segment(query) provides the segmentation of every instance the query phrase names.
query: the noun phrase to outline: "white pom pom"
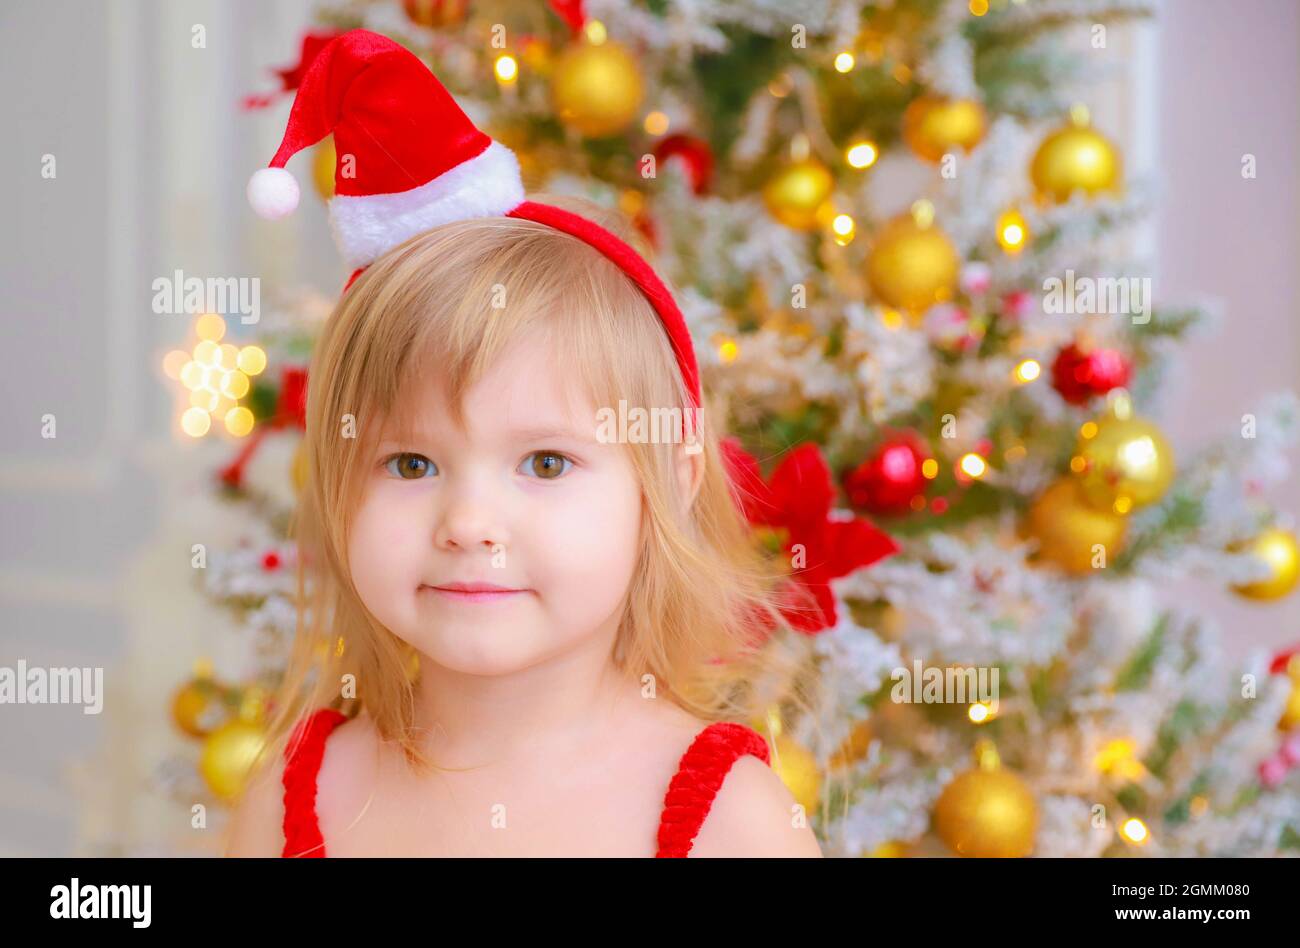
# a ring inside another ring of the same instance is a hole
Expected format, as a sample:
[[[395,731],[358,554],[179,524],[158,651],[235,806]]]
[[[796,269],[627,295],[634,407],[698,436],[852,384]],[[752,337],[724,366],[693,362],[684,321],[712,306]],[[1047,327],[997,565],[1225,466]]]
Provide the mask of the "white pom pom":
[[[300,188],[292,174],[283,168],[268,167],[257,170],[249,179],[246,192],[249,203],[260,217],[271,220],[279,219],[292,213],[298,205],[300,196]]]

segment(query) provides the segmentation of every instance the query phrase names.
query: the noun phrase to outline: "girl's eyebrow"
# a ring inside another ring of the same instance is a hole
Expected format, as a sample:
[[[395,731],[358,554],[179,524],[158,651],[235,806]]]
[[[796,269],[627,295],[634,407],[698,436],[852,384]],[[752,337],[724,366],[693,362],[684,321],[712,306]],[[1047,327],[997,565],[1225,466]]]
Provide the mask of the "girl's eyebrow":
[[[594,440],[594,434],[581,432],[563,425],[537,425],[510,429],[510,434],[522,440],[545,440],[551,438],[568,438],[581,441],[587,441]]]

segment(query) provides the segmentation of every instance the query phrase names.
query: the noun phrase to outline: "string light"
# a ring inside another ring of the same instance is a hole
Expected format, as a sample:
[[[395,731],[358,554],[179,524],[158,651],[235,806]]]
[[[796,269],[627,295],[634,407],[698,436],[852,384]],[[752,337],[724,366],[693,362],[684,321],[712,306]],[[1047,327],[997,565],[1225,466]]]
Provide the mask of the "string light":
[[[224,336],[226,329],[225,321],[219,314],[207,313],[199,316],[195,323],[195,333],[202,340],[220,341]]]
[[[738,355],[738,344],[732,339],[726,338],[718,345],[718,354],[721,361],[725,363],[729,363],[735,360]]]
[[[238,405],[238,400],[249,394],[252,386],[251,378],[263,372],[268,364],[265,351],[254,345],[241,347],[230,343],[220,343],[226,332],[226,321],[218,314],[204,313],[195,320],[194,330],[199,339],[191,351],[173,350],[164,357],[163,368],[168,377],[176,379],[187,392],[187,405],[180,418],[180,430],[193,438],[203,437],[211,430],[214,417],[221,419],[227,431],[238,438],[247,435],[255,425],[255,417],[248,408]]]
[[[181,427],[184,432],[192,437],[201,437],[206,434],[210,427],[211,417],[207,411],[196,407],[191,407],[184,412],[181,417]]]
[[[847,214],[837,214],[832,222],[832,230],[835,235],[836,242],[842,246],[852,241],[855,233],[855,224],[853,218]]]
[[[1027,383],[1033,381],[1039,377],[1041,372],[1041,366],[1035,359],[1025,359],[1016,366],[1015,373],[1016,379],[1021,383]]]
[[[1002,213],[999,217],[996,225],[997,239],[999,244],[1006,253],[1013,255],[1020,253],[1024,248],[1028,239],[1029,233],[1027,225],[1023,217],[1017,209],[1011,208]]]
[[[585,28],[585,34],[588,41],[593,45],[601,45],[607,40],[607,32],[605,26],[601,21],[593,19],[588,22]]]
[[[226,428],[230,434],[239,437],[245,436],[252,430],[254,423],[254,416],[249,408],[242,406],[232,408],[224,414],[224,420]]]
[[[220,352],[218,344],[211,340],[203,340],[194,347],[193,352],[193,359],[202,365],[216,365],[220,357]]]
[[[878,147],[871,141],[864,140],[853,143],[846,151],[846,160],[851,167],[859,170],[871,167],[876,161],[878,157]]]
[[[982,701],[971,704],[968,709],[968,716],[972,723],[979,724],[987,723],[993,720],[997,717],[997,708],[996,703]]]
[[[503,54],[494,61],[494,72],[498,81],[503,84],[513,83],[518,78],[518,62],[511,54]]]
[[[976,479],[983,477],[987,470],[987,464],[983,457],[973,452],[969,452],[961,457],[959,464],[961,471],[971,478]]]
[[[253,376],[260,374],[266,368],[267,358],[265,352],[257,345],[241,347],[237,360],[237,368],[246,375]]]
[[[923,476],[927,479],[933,479],[937,476],[939,468],[938,462],[933,458],[927,458],[922,463],[921,471]]]
[[[984,16],[989,11],[989,5],[988,0],[969,0],[968,9],[973,16],[980,17]]]
[[[667,132],[670,125],[670,121],[668,116],[664,112],[656,110],[647,114],[643,123],[643,127],[648,134],[656,136],[661,136]]]
[[[1131,817],[1122,824],[1120,830],[1121,835],[1129,842],[1135,845],[1146,845],[1149,841],[1149,833],[1143,821],[1135,817]]]
[[[190,354],[182,350],[172,350],[164,357],[163,364],[164,371],[168,378],[179,380],[183,370],[191,361]]]
[[[834,68],[841,73],[848,73],[854,68],[855,60],[853,54],[847,51],[843,51],[836,55],[834,62]]]

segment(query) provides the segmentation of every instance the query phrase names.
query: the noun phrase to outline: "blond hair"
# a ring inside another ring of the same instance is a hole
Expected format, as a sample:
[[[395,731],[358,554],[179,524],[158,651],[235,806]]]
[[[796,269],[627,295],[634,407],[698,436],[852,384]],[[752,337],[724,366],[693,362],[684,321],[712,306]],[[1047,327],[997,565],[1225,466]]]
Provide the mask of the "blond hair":
[[[362,460],[369,457],[384,421],[409,431],[399,392],[433,364],[447,377],[453,415],[461,422],[465,394],[512,340],[534,327],[547,333],[560,356],[557,371],[577,373],[597,405],[673,406],[685,413],[691,402],[670,343],[653,307],[623,271],[584,241],[537,222],[498,216],[446,224],[412,238],[375,261],[339,301],[317,344],[310,368],[305,445],[308,472],[293,527],[299,547],[297,632],[288,670],[274,700],[267,745],[278,750],[295,724],[318,707],[361,703],[382,739],[397,743],[414,766],[428,766],[413,735],[414,691],[410,647],[376,620],[356,594],[347,560],[349,525],[363,488]],[[736,504],[706,400],[694,436],[704,451],[703,479],[693,503],[679,495],[674,457],[680,443],[627,444],[643,495],[640,549],[612,657],[620,670],[635,679],[652,676],[657,693],[702,719],[755,721],[780,701],[807,707],[791,681],[807,655],[779,647],[779,633],[762,649],[753,645],[769,627],[786,628],[779,609],[791,603],[769,561],[756,549]],[[537,199],[574,211],[631,241],[621,219],[585,200],[552,196]],[[350,673],[360,685],[356,700],[340,698],[340,681]],[[355,419],[354,438],[343,431],[348,418]]]

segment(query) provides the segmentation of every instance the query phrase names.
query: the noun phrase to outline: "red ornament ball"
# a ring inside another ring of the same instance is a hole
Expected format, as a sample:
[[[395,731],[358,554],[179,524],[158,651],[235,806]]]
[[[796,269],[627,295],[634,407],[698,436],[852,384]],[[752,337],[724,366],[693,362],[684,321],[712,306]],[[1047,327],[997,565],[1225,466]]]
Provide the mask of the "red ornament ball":
[[[926,479],[923,472],[923,463],[931,457],[922,440],[914,434],[889,436],[868,458],[846,475],[844,485],[851,503],[856,507],[878,514],[895,514],[910,511],[913,498],[924,493]]]
[[[693,192],[698,195],[705,194],[710,188],[714,165],[713,154],[707,142],[697,137],[684,134],[674,134],[666,137],[657,144],[653,152],[656,161],[662,163],[675,158],[684,163]]]
[[[1131,376],[1131,363],[1120,351],[1111,349],[1084,349],[1073,343],[1060,350],[1052,365],[1052,383],[1057,392],[1070,404],[1082,405],[1095,396],[1104,395],[1112,389],[1127,385]]]

